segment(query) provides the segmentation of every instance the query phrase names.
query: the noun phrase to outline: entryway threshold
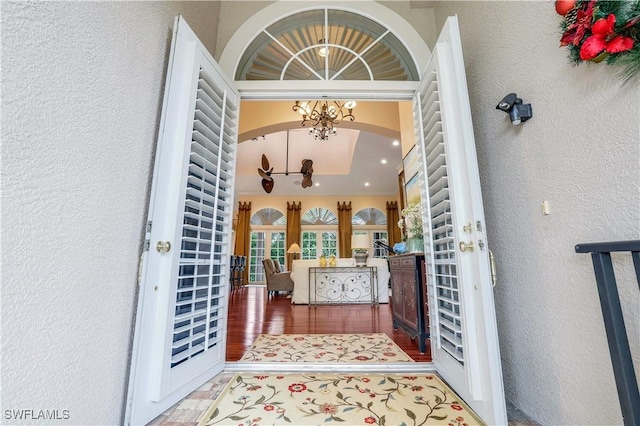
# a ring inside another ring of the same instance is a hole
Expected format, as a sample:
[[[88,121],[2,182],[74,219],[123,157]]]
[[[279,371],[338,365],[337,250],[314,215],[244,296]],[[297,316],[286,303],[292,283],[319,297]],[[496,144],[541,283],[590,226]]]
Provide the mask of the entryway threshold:
[[[332,363],[328,362],[320,363],[295,363],[249,362],[226,362],[224,372],[267,372],[271,373],[278,372],[339,372],[382,373],[435,373],[435,365],[431,362],[399,363]]]

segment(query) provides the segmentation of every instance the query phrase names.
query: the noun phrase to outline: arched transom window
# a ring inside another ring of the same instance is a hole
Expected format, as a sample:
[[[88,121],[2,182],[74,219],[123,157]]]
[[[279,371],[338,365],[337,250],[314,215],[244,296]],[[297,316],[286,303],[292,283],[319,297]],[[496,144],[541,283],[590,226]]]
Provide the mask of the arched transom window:
[[[364,208],[355,213],[352,218],[352,225],[358,226],[367,225],[386,225],[386,214],[378,209],[374,208]]]
[[[338,221],[337,217],[334,213],[329,210],[325,208],[313,208],[304,213],[304,214],[301,218],[301,225],[338,225]]]
[[[300,12],[286,17],[270,25],[259,32],[244,52],[235,73],[235,80],[375,80],[416,81],[420,78],[416,65],[408,50],[398,37],[382,24],[353,12],[326,8]]]
[[[282,225],[286,225],[286,218],[283,213],[276,209],[270,208],[264,208],[259,210],[252,216],[251,221],[251,225],[273,225],[277,226]]]

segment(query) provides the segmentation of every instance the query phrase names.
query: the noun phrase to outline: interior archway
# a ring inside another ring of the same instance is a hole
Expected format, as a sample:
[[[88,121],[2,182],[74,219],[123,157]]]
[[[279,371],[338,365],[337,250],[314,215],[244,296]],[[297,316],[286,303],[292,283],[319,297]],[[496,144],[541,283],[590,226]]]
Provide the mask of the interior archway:
[[[293,101],[242,101],[238,137],[239,143],[259,136],[284,130],[301,128],[302,118],[298,112],[292,111]],[[399,102],[388,102],[360,101],[354,111],[355,121],[342,121],[338,127],[343,128],[360,130],[385,136],[390,138],[401,139],[401,126],[399,106]]]

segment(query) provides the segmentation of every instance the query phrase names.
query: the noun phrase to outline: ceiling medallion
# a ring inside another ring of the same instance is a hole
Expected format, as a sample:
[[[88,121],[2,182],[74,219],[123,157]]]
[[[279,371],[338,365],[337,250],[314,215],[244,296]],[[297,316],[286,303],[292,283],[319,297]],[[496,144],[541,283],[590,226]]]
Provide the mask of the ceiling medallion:
[[[308,101],[304,102],[296,101],[292,109],[303,116],[302,125],[303,127],[310,123],[313,127],[309,133],[314,135],[315,139],[327,140],[329,136],[337,134],[334,126],[347,119],[351,121],[355,120],[353,113],[353,109],[356,105],[356,101],[346,101],[342,103],[339,101],[332,101],[331,105],[326,101]],[[343,110],[346,109],[347,113]]]

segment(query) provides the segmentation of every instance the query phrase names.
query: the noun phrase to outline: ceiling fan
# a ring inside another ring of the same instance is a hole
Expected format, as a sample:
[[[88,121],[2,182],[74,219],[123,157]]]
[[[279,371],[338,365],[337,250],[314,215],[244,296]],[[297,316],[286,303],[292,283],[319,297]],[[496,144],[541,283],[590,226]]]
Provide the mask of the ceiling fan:
[[[258,168],[258,173],[262,178],[262,186],[265,192],[269,193],[273,190],[274,184],[273,175],[283,174],[287,176],[290,174],[302,174],[303,178],[300,185],[304,188],[312,186],[313,161],[309,159],[302,159],[302,166],[300,172],[289,172],[288,168],[289,140],[289,131],[287,131],[286,150],[286,166],[284,172],[273,172],[273,167],[271,167],[268,159],[265,154],[262,155],[261,164],[262,168]]]

